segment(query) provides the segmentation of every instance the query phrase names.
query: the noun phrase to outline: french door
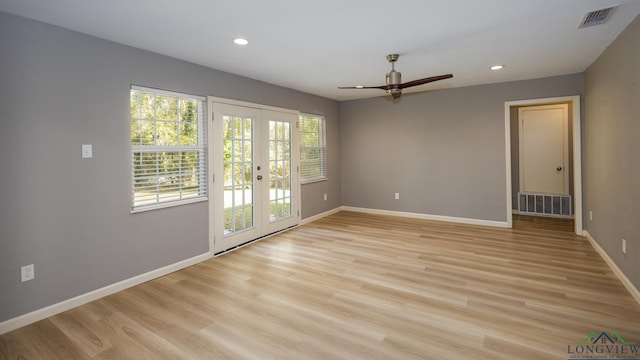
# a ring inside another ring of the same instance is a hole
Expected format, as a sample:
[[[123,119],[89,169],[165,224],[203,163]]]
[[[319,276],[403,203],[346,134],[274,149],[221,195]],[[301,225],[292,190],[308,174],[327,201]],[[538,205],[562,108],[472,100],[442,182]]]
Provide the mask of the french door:
[[[210,148],[210,158],[213,165],[213,177],[212,226],[214,253],[219,253],[272,233],[297,225],[299,221],[299,208],[298,149],[296,125],[298,120],[297,112],[283,109],[266,109],[257,107],[240,105],[235,102],[216,102],[214,98],[210,98],[209,103],[212,115],[210,138],[213,142]]]

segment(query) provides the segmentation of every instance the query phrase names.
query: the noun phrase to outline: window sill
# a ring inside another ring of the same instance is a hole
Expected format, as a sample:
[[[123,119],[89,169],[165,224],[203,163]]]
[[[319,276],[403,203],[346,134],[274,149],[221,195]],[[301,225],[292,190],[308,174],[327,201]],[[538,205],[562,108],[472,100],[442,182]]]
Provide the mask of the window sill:
[[[315,183],[324,181],[328,181],[328,179],[327,177],[323,177],[321,178],[317,178],[305,180],[300,182],[301,185],[303,185]]]
[[[138,208],[131,209],[130,213],[133,214],[145,212],[155,210],[162,209],[179,206],[208,201],[208,197],[200,197],[191,199],[172,202],[136,207]]]

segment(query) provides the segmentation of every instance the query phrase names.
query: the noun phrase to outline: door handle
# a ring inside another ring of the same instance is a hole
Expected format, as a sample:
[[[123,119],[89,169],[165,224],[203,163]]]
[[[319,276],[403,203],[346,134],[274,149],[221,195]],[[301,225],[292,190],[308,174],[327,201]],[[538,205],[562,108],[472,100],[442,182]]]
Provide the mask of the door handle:
[[[556,171],[559,172],[563,170],[563,167],[560,166],[556,168]]]
[[[257,175],[257,180],[262,180],[263,176],[262,178],[262,175]]]

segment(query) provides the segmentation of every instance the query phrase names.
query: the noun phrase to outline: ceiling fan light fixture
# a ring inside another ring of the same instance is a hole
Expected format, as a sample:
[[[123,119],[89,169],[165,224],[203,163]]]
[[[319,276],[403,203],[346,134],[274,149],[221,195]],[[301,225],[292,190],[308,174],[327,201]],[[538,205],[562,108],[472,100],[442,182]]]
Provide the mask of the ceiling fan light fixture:
[[[402,94],[402,90],[400,89],[394,88],[386,91],[387,93],[391,95],[393,99],[398,99]]]

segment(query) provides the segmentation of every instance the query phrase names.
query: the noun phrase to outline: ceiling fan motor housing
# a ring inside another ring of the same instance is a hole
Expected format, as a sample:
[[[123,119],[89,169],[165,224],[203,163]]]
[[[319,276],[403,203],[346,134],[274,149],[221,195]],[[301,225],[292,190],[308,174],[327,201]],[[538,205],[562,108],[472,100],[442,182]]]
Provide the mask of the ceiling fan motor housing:
[[[401,73],[393,70],[386,74],[386,92],[391,95],[395,99],[401,97],[402,90],[400,86],[401,82]]]

